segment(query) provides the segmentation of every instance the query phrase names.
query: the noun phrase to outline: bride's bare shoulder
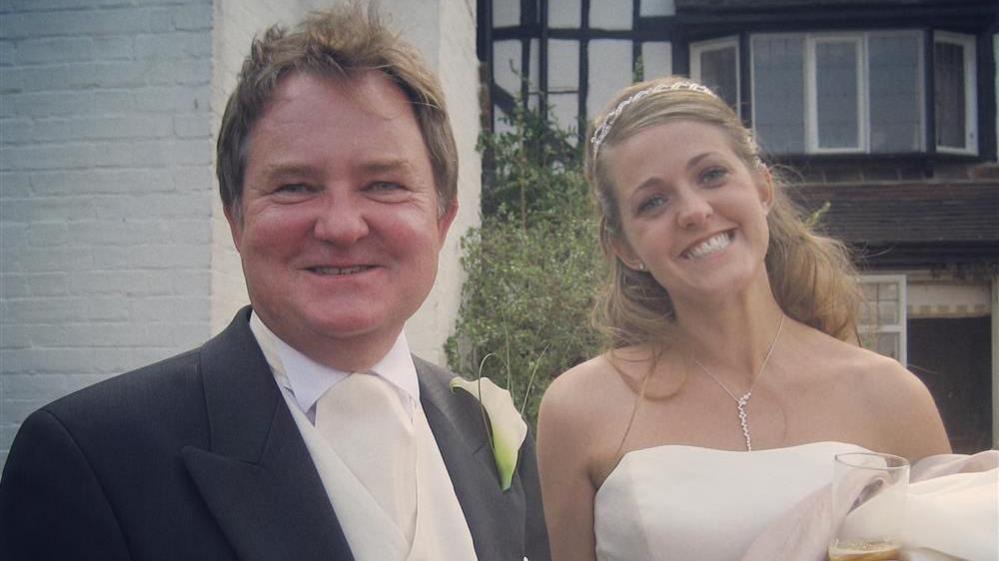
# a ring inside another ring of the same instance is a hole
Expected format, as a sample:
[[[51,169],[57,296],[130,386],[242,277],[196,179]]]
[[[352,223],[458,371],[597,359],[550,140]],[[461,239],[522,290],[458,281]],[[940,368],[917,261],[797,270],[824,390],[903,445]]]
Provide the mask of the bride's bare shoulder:
[[[803,327],[799,336],[795,359],[810,366],[803,373],[813,373],[820,376],[831,376],[841,383],[847,378],[852,384],[860,384],[865,388],[874,390],[874,387],[866,388],[870,384],[894,384],[905,383],[907,377],[911,376],[897,361],[864,348],[855,343],[843,341],[809,327]]]
[[[613,368],[606,355],[601,354],[575,366],[557,376],[549,385],[543,397],[543,404],[557,404],[561,407],[577,403],[582,399],[586,399],[593,394],[594,390],[607,382],[606,378],[612,374]]]
[[[558,376],[549,387],[549,391],[559,395],[564,392],[572,393],[579,392],[593,394],[595,389],[618,390],[633,386],[636,381],[640,381],[646,375],[653,356],[652,352],[642,347],[626,347],[607,351],[575,366]]]
[[[858,405],[871,417],[869,426],[878,428],[883,449],[914,459],[937,453],[944,453],[950,450],[945,431],[933,398],[925,384],[914,374],[897,361],[861,347],[829,338],[823,352],[816,352],[813,356],[826,357],[824,372],[830,396],[839,395]]]
[[[853,391],[866,394],[879,399],[889,394],[899,394],[909,397],[915,392],[926,390],[921,381],[896,360],[851,343],[840,341],[824,335],[825,342],[812,356],[821,357],[827,366],[826,370],[837,377],[840,382],[848,380]]]
[[[625,400],[630,404],[633,400],[633,389],[642,376],[643,368],[648,368],[647,354],[644,360],[642,350],[635,348],[625,348],[606,352],[579,364],[561,374],[551,382],[542,399],[542,417],[546,412],[575,417],[593,418],[595,412],[607,411],[610,404],[619,399]]]

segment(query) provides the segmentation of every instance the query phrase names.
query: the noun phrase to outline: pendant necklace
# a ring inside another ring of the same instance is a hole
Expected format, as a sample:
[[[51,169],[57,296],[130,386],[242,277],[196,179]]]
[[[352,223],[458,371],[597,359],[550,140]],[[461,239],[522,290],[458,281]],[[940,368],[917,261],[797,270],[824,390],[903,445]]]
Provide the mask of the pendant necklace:
[[[764,373],[769,360],[774,350],[776,343],[780,336],[784,322],[785,315],[782,313],[774,336],[765,355],[760,367],[759,372],[752,382],[748,391],[740,397],[736,397],[723,383],[702,364],[696,358],[691,357],[692,361],[710,378],[718,384],[737,404],[738,415],[743,434],[746,444],[747,451],[752,451],[752,444],[747,412],[746,408],[752,395],[752,391],[758,381]]]

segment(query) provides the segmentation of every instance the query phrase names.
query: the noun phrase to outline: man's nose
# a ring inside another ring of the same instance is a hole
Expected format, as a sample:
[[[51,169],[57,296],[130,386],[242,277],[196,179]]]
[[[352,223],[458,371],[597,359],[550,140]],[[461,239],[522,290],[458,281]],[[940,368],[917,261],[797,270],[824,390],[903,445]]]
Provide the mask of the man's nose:
[[[369,230],[363,210],[363,205],[353,199],[349,194],[336,196],[327,192],[318,202],[314,227],[314,235],[317,239],[337,245],[349,245],[356,242],[367,234]]]

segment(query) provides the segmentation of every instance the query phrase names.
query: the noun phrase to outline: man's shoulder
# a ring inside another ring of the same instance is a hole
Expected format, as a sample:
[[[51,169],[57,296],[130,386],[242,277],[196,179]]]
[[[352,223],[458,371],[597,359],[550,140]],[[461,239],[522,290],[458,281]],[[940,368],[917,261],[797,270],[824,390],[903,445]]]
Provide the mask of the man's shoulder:
[[[176,416],[169,411],[181,411],[188,407],[204,404],[203,380],[203,364],[206,354],[223,355],[230,345],[224,339],[231,337],[234,325],[230,328],[197,347],[112,377],[76,391],[45,405],[41,409],[60,419],[84,419],[88,422],[103,419],[114,422],[145,415],[161,415]]]
[[[125,415],[130,411],[138,412],[174,406],[180,396],[193,394],[200,387],[198,361],[202,347],[199,347],[125,373],[117,375],[71,393],[52,402],[41,408],[59,419],[117,417]]]

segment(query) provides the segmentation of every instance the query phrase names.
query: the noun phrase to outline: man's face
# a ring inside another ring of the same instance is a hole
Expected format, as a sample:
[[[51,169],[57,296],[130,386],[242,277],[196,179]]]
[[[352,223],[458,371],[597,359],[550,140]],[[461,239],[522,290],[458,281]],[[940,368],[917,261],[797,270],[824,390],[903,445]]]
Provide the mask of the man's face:
[[[251,303],[265,324],[287,343],[319,362],[341,368],[356,368],[343,353],[386,352],[410,316],[418,309],[434,283],[438,254],[456,210],[455,204],[440,214],[432,167],[413,112],[401,90],[381,73],[372,71],[340,83],[298,72],[282,79],[251,134],[245,173],[241,217],[226,213],[242,262]]]

